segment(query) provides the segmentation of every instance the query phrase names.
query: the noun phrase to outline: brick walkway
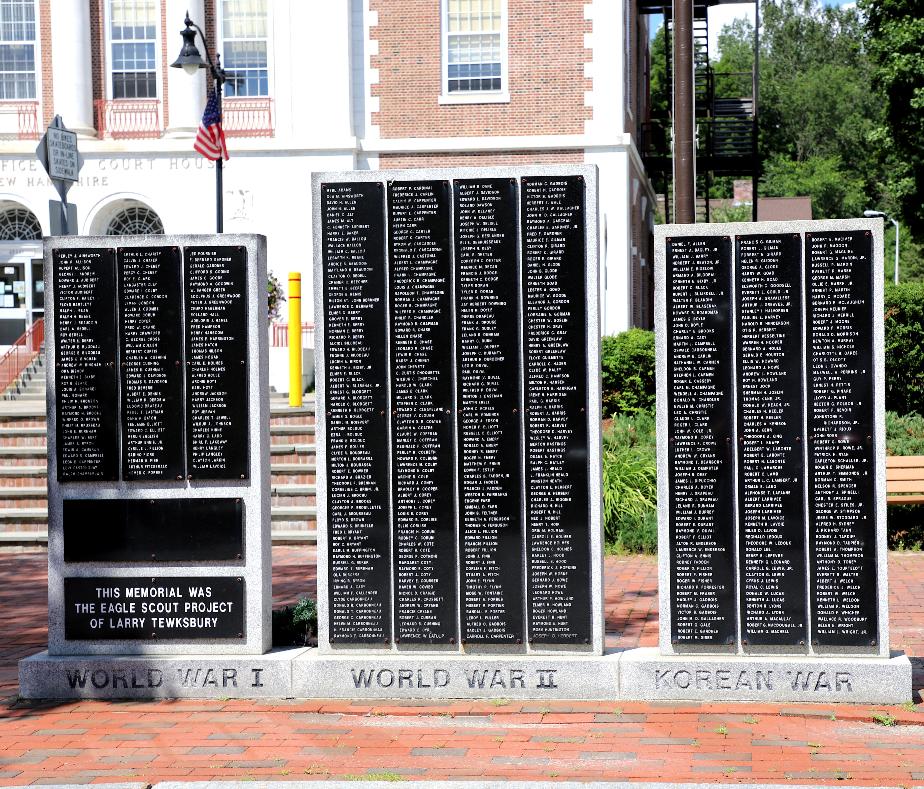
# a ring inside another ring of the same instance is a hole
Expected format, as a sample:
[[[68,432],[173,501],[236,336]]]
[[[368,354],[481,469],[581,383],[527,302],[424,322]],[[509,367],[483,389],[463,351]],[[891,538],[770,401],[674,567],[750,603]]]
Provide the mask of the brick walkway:
[[[431,706],[409,703],[371,705],[329,701],[295,702],[209,701],[16,703],[16,660],[45,646],[45,554],[0,552],[0,694],[8,698],[0,708],[0,785],[215,779],[259,780],[380,779],[663,780],[673,782],[781,782],[893,786],[924,782],[924,713],[909,708],[850,705],[575,703],[450,703]],[[656,561],[643,557],[606,560],[607,644],[619,647],[657,644]],[[894,554],[890,560],[892,645],[924,657],[924,554]],[[314,590],[313,549],[285,547],[274,549],[274,601],[278,606]],[[892,726],[873,721],[877,712],[891,716]],[[915,697],[919,700],[924,672],[915,677]]]

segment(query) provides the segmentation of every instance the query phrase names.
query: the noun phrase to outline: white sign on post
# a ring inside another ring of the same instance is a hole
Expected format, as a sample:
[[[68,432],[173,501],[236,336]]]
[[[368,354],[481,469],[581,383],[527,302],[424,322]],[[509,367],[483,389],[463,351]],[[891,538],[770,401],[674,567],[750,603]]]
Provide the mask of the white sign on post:
[[[77,182],[78,178],[79,167],[78,162],[77,133],[49,125],[45,137],[47,161],[47,170],[50,178]]]
[[[68,210],[66,199],[67,193],[71,186],[79,180],[79,172],[83,163],[77,147],[77,134],[65,128],[60,116],[56,115],[36,149],[36,155],[48,174],[61,199],[60,208],[61,215],[60,234],[67,235],[69,231]]]

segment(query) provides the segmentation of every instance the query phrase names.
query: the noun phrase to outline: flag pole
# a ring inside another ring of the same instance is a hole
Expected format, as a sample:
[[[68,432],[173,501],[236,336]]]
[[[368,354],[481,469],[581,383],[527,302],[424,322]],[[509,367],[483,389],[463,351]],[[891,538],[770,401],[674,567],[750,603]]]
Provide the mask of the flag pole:
[[[218,235],[223,233],[223,156],[220,154],[216,162],[216,209],[217,215],[216,222]],[[224,73],[220,65],[220,55],[216,52],[217,68],[213,66],[212,70],[216,86],[217,103],[219,122],[223,122],[222,115],[222,103],[223,95]]]
[[[223,233],[223,159],[227,153],[222,127],[222,109],[223,87],[226,80],[226,73],[221,66],[220,55],[216,50],[214,61],[203,29],[191,20],[187,12],[184,22],[186,28],[180,32],[184,42],[180,55],[171,67],[182,68],[192,75],[200,68],[208,68],[213,79],[215,89],[217,121],[209,123],[209,127],[217,125],[218,129],[217,140],[217,156],[214,160],[216,167],[216,224],[218,233]],[[201,38],[205,49],[206,58],[204,61],[195,45],[196,31]],[[206,151],[199,148],[199,136],[197,136],[196,150],[211,160],[211,150]],[[208,149],[215,147],[215,139],[210,139]],[[200,125],[199,134],[203,134],[204,126]]]

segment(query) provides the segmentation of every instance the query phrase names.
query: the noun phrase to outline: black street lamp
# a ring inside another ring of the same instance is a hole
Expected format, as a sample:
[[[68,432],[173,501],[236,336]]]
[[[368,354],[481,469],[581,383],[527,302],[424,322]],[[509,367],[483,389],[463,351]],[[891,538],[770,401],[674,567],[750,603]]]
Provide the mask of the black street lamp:
[[[191,20],[187,12],[185,19],[185,29],[181,31],[183,43],[180,55],[171,67],[184,69],[188,74],[193,75],[201,68],[208,68],[214,81],[217,106],[217,114],[220,121],[223,86],[226,80],[226,74],[220,63],[220,56],[217,51],[213,62],[205,35],[201,28]],[[217,233],[223,233],[223,158],[220,154],[215,160],[216,168],[216,189]],[[203,59],[195,44],[195,38],[197,30],[205,46],[206,60]]]

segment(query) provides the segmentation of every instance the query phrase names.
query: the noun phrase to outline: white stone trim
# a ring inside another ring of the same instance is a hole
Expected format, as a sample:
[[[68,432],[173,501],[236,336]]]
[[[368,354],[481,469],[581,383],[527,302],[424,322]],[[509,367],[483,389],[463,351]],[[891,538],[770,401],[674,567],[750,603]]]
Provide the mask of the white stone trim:
[[[378,27],[379,21],[378,12],[369,9],[369,0],[363,0],[364,34],[368,47],[364,61],[366,110],[365,129],[368,139],[378,139],[380,135],[380,125],[373,123],[373,114],[380,112],[380,97],[372,95],[372,87],[379,84],[380,80],[379,68],[372,68],[372,58],[379,55],[379,40],[372,37],[372,28]]]
[[[448,94],[443,94],[438,97],[438,104],[443,105],[453,105],[464,104],[469,105],[510,103],[511,99],[509,91],[491,92],[480,92]]]
[[[392,153],[460,152],[562,149],[582,150],[592,148],[635,148],[630,135],[613,135],[609,137],[591,137],[586,135],[576,134],[574,135],[520,135],[485,137],[480,136],[433,138],[401,138],[370,140],[360,140],[360,149],[367,152]]]
[[[592,30],[584,35],[585,47],[590,50],[590,62],[585,63],[584,76],[592,79],[592,88],[584,93],[584,104],[592,110],[592,117],[585,121],[585,131],[589,136],[620,134],[625,130],[624,51],[624,20],[622,3],[617,0],[591,0],[584,6],[584,18],[592,23]]]

